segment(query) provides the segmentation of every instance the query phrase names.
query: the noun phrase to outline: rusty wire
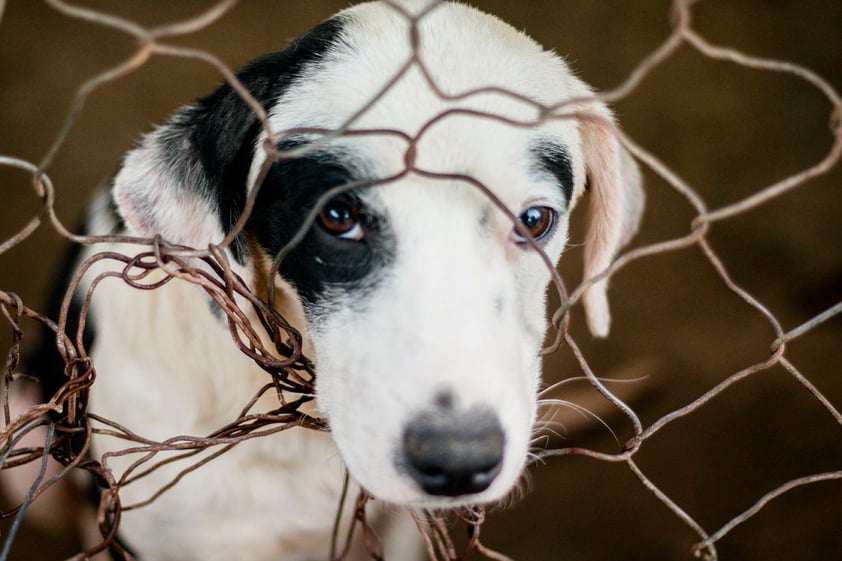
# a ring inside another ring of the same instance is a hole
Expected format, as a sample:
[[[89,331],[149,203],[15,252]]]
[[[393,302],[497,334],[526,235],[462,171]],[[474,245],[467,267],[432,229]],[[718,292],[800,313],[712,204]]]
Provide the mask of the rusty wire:
[[[480,191],[504,212],[548,265],[562,306],[552,315],[557,334],[547,353],[566,345],[577,361],[585,378],[632,423],[634,434],[616,454],[574,447],[543,451],[537,459],[581,454],[601,461],[624,463],[645,488],[699,537],[693,554],[712,561],[718,558],[716,543],[781,495],[797,487],[842,478],[842,470],[818,473],[790,480],[769,492],[717,530],[709,532],[654,482],[634,460],[641,445],[664,427],[702,407],[744,379],[779,365],[841,426],[841,411],[786,358],[787,345],[842,311],[842,301],[794,328],[786,329],[766,306],[732,279],[707,236],[712,223],[733,219],[803,185],[834,168],[842,157],[842,97],[826,80],[805,68],[785,61],[764,59],[709,42],[693,28],[693,0],[673,0],[672,32],[615,88],[597,96],[609,103],[630,96],[649,74],[685,45],[708,57],[767,72],[786,73],[812,86],[827,99],[833,140],[825,156],[811,166],[729,205],[711,210],[693,187],[653,154],[619,130],[614,131],[637,160],[684,197],[696,213],[685,235],[623,252],[604,272],[579,284],[569,295],[557,271],[512,214],[485,185],[470,176],[436,174],[416,166],[416,148],[424,133],[439,121],[455,114],[501,121],[513,126],[530,127],[552,119],[596,118],[574,109],[582,98],[547,107],[502,88],[479,85],[468,92],[446,93],[438,87],[419,56],[420,36],[417,23],[437,6],[437,1],[415,16],[396,3],[386,1],[409,20],[412,53],[387,84],[338,129],[272,131],[265,110],[224,63],[211,53],[170,44],[165,41],[202,29],[224,16],[237,0],[221,0],[193,18],[149,29],[117,16],[58,0],[45,1],[59,13],[124,33],[136,40],[136,49],[121,63],[88,79],[78,90],[63,126],[39,164],[0,154],[0,166],[15,168],[31,175],[33,190],[42,203],[38,212],[16,233],[0,241],[0,256],[47,225],[75,244],[121,243],[139,249],[135,255],[100,251],[83,264],[71,280],[59,318],[49,318],[25,305],[17,295],[0,289],[0,311],[14,338],[3,369],[4,422],[0,437],[3,469],[40,461],[40,473],[22,505],[2,515],[15,518],[14,530],[6,537],[0,559],[5,559],[19,521],[30,503],[73,470],[89,471],[103,488],[97,516],[102,542],[75,557],[81,560],[109,547],[130,559],[115,540],[122,511],[143,508],[195,470],[244,441],[296,427],[325,431],[325,422],[300,410],[313,394],[314,366],[301,352],[301,335],[274,309],[271,289],[265,302],[232,270],[223,250],[241,231],[267,170],[277,160],[292,157],[342,135],[393,135],[406,142],[405,169],[386,183],[411,172],[435,179],[464,181]],[[48,172],[93,92],[138,70],[154,56],[182,57],[212,66],[257,116],[266,134],[266,161],[246,202],[244,214],[221,245],[208,248],[181,248],[162,239],[140,239],[123,236],[79,237],[61,223],[54,210],[55,188]],[[612,276],[632,262],[693,246],[699,247],[727,289],[753,309],[774,331],[767,358],[733,373],[688,404],[647,425],[596,376],[568,330],[568,313],[589,285]],[[175,435],[163,441],[153,441],[110,420],[87,413],[87,392],[96,379],[96,367],[83,344],[82,332],[87,311],[102,279],[114,277],[139,290],[153,290],[169,282],[186,282],[205,292],[225,314],[234,344],[268,373],[266,384],[242,410],[240,417],[209,435]],[[430,120],[414,137],[392,130],[355,130],[354,123],[411,68],[419,68],[432,90],[444,99],[458,100],[485,93],[508,96],[536,108],[533,121],[517,122],[499,115],[461,109],[448,110]],[[25,319],[41,324],[56,334],[56,346],[65,363],[66,383],[53,397],[13,418],[9,410],[8,390],[26,376],[18,373]],[[506,555],[489,550],[479,539],[486,512],[475,509],[455,513],[411,511],[433,561],[462,561],[473,551],[491,560],[507,560]],[[354,532],[362,532],[364,544],[375,560],[383,557],[379,541],[366,516],[366,506],[372,499],[363,493],[353,503],[352,522],[344,537],[338,535],[341,501],[330,555],[338,561],[347,555]],[[130,505],[121,504],[119,488],[172,462],[193,457],[193,463],[146,500]],[[76,333],[67,332],[70,301],[91,266],[101,262],[119,264],[119,272],[102,273],[87,283]],[[93,432],[123,438],[128,448],[93,460],[85,457]],[[304,133],[316,139],[310,146],[281,153],[276,150],[278,138]],[[116,480],[107,466],[110,457],[139,453],[139,458]],[[278,396],[278,408],[265,414],[250,412],[259,398],[270,391]],[[20,446],[23,437],[41,427],[48,427],[43,447]],[[468,528],[468,542],[461,551],[450,536],[455,521]],[[46,459],[50,454],[63,465],[53,477],[45,478]],[[306,218],[300,234],[315,220],[315,211]],[[296,240],[276,255],[276,266]],[[260,325],[253,325],[248,312],[254,312]],[[291,401],[282,396],[291,394],[301,396]],[[0,18],[6,4],[0,0]],[[337,194],[331,190],[322,202]]]

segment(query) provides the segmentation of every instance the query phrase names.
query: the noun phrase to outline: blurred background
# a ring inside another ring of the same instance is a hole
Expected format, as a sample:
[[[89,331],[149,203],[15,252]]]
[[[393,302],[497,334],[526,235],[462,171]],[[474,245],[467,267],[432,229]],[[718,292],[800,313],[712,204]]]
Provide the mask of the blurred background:
[[[695,188],[710,208],[725,206],[822,159],[831,145],[828,102],[816,89],[795,78],[712,61],[685,45],[627,98],[614,105],[625,131]],[[610,387],[628,399],[646,426],[704,393],[733,373],[767,358],[775,334],[766,321],[728,290],[700,250],[693,248],[635,261],[612,279],[613,331],[607,341],[592,340],[576,307],[571,330],[596,375],[639,380]],[[647,441],[635,458],[642,471],[711,534],[767,493],[792,478],[842,469],[842,428],[782,367],[774,367],[746,379]],[[486,544],[519,561],[649,559],[690,561],[697,536],[643,486],[627,466],[580,457],[560,457],[532,467],[524,498],[510,508],[493,512],[481,531]],[[755,210],[713,225],[708,239],[734,280],[770,309],[787,331],[842,300],[842,165]],[[60,15],[38,0],[9,0],[0,20],[0,154],[39,162],[59,132],[75,92],[86,79],[128,57],[136,45],[121,33]],[[57,210],[66,224],[75,225],[90,191],[114,172],[124,151],[179,106],[211,91],[220,78],[212,68],[195,61],[157,57],[132,75],[96,91],[88,100],[75,127],[48,171],[57,188]],[[504,19],[567,58],[583,79],[602,91],[617,86],[670,32],[670,3],[665,0],[477,0],[474,4]],[[778,58],[805,65],[842,90],[842,1],[707,0],[694,6],[694,27],[708,39],[760,56]],[[722,560],[842,560],[842,480],[801,487],[777,499],[717,544]],[[172,42],[209,50],[235,69],[260,54],[281,49],[287,42],[348,3],[328,0],[243,1],[215,25]],[[66,242],[44,226],[23,244],[0,256],[0,289],[19,293],[28,305],[40,310]],[[785,355],[838,408],[842,407],[842,315],[789,344]],[[668,184],[646,170],[648,205],[637,246],[687,234],[694,211]],[[0,166],[0,241],[19,229],[39,208],[26,173]],[[192,16],[211,2],[90,0],[86,4],[151,25]],[[78,545],[69,535],[27,526],[12,551],[11,560],[54,560],[78,552]],[[600,424],[563,412],[548,446],[583,446],[616,453],[618,444]],[[632,429],[581,384],[563,386],[550,396],[582,403],[600,412],[624,441]],[[561,271],[569,287],[577,285],[581,274],[582,218],[578,219]],[[569,350],[564,348],[546,360],[546,383],[582,374]],[[11,341],[10,329],[0,325],[0,350],[4,355]]]

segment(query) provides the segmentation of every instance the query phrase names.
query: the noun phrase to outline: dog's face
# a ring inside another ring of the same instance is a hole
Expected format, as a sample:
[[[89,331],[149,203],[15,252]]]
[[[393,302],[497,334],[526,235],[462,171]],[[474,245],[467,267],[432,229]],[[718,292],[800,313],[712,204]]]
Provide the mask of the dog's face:
[[[261,186],[244,235],[231,252],[241,265],[270,262],[279,251],[289,249],[274,276],[286,295],[299,302],[317,367],[317,400],[352,476],[373,495],[392,502],[439,506],[493,501],[510,492],[526,463],[536,408],[541,346],[546,327],[545,290],[551,275],[541,252],[555,263],[567,240],[568,214],[588,182],[593,200],[586,271],[598,274],[635,229],[641,206],[637,170],[617,142],[607,108],[591,100],[563,109],[564,117],[542,119],[536,104],[551,105],[592,95],[560,60],[497,19],[459,4],[440,4],[421,19],[419,59],[447,100],[432,88],[416,63],[388,85],[412,55],[407,18],[386,3],[369,3],[348,9],[303,37],[288,50],[255,62],[239,78],[265,106],[282,151],[296,154],[273,163]],[[228,86],[183,111],[129,155],[115,182],[115,199],[128,225],[139,235],[161,234],[174,242],[200,247],[220,240],[236,221],[266,159],[262,126]],[[591,287],[585,299],[592,330],[601,336],[609,327],[604,282]],[[489,85],[510,90],[523,98],[492,91],[466,96],[457,95]],[[335,130],[347,124],[351,133],[328,139],[314,130]],[[417,14],[425,2],[407,0],[400,5]],[[304,234],[295,246],[287,247],[300,230]]]

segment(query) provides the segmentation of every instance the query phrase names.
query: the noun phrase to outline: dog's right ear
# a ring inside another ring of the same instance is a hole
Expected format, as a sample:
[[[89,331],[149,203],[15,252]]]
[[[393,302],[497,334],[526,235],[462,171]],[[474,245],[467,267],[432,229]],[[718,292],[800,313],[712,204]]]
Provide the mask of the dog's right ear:
[[[199,249],[206,249],[210,243],[219,243],[224,237],[224,231],[207,174],[192,145],[191,134],[196,124],[179,123],[177,116],[174,121],[145,137],[140,147],[129,152],[113,182],[113,198],[119,212],[131,233],[149,239],[159,234],[166,241]]]
[[[113,184],[114,200],[122,217],[133,233],[143,237],[161,236],[168,241],[204,250],[211,243],[219,243],[240,217],[246,196],[248,178],[262,126],[255,114],[229,85],[224,84],[212,94],[183,109],[164,126],[144,138],[141,146],[128,154]],[[339,40],[346,18],[337,16],[324,22],[292,43],[286,50],[266,56],[253,62],[237,74],[241,83],[263,107],[267,108],[282,99],[287,90],[310,65],[318,62]]]

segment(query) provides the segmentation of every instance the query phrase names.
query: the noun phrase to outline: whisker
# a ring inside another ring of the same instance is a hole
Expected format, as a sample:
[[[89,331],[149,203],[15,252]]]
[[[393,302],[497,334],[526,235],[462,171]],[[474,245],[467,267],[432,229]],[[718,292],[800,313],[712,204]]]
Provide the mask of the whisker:
[[[608,423],[595,413],[586,408],[572,402],[566,400],[556,399],[546,399],[540,401],[538,405],[546,405],[565,406],[580,414],[587,419],[592,418],[596,420],[608,430],[619,447],[623,447],[618,436]]]
[[[538,397],[541,398],[546,394],[563,386],[564,385],[575,382],[586,381],[590,382],[589,378],[585,376],[575,376],[577,377],[566,378],[554,383],[538,392]],[[628,384],[641,382],[649,378],[649,375],[645,375],[632,378],[614,378],[596,377],[597,380],[603,383]]]

